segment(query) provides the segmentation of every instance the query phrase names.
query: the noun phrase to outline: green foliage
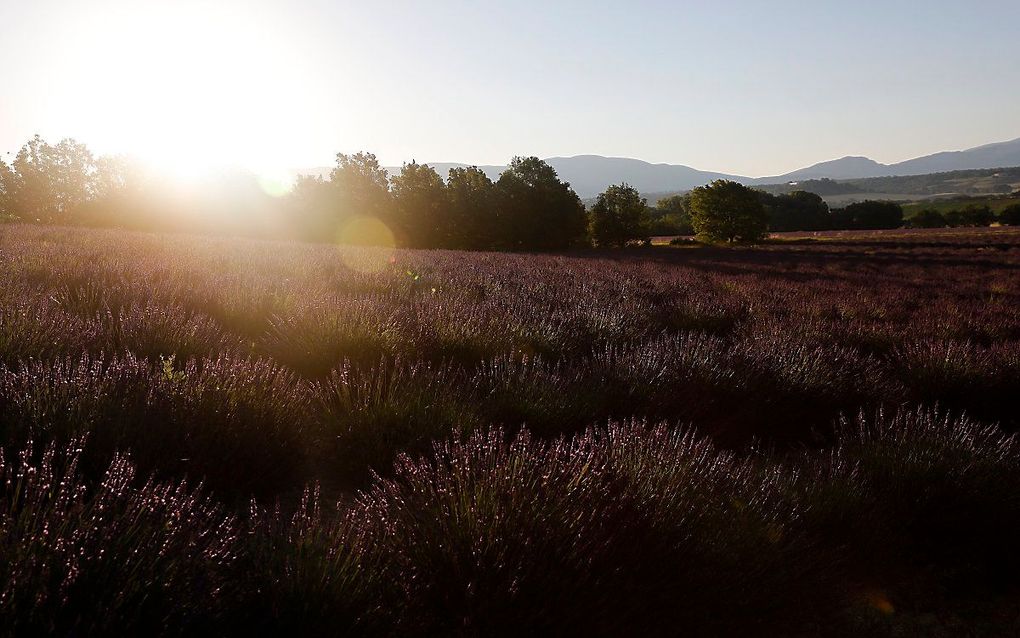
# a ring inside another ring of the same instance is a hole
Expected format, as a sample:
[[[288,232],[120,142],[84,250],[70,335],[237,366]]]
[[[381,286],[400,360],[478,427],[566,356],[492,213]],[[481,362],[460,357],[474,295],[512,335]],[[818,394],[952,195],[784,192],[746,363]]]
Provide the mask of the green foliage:
[[[649,210],[649,234],[654,235],[693,235],[694,231],[691,222],[689,208],[689,194],[677,194],[659,199],[655,207]]]
[[[623,246],[632,241],[641,241],[645,242],[649,241],[647,203],[634,188],[625,184],[613,185],[600,195],[589,213],[591,235],[597,246]]]
[[[393,213],[396,224],[403,234],[405,244],[411,247],[422,248],[449,246],[452,242],[449,234],[453,229],[449,218],[450,206],[447,195],[446,185],[436,171],[428,166],[412,162],[403,166],[401,172],[391,179],[394,209]]]
[[[391,195],[386,171],[380,166],[375,155],[371,153],[360,152],[352,155],[337,154],[337,163],[330,175],[330,185],[335,191],[339,214],[341,218],[357,215],[375,217],[381,219],[389,217],[391,206]]]
[[[988,205],[975,205],[971,204],[962,209],[956,209],[948,211],[944,215],[948,226],[953,227],[957,227],[966,226],[970,227],[979,226],[987,226],[995,221],[995,216]]]
[[[828,207],[821,197],[815,193],[799,190],[787,194],[773,195],[762,192],[760,195],[769,217],[769,230],[774,232],[793,231],[810,231],[825,230],[831,227],[831,222]]]
[[[448,227],[444,229],[450,248],[481,249],[495,247],[499,239],[501,223],[499,194],[494,183],[484,172],[476,167],[450,168],[447,184],[448,207]]]
[[[693,227],[698,236],[704,240],[718,242],[723,241],[731,243],[735,241],[753,242],[764,238],[767,232],[768,216],[757,192],[736,182],[725,180],[716,180],[709,185],[696,188],[690,192],[690,213]]]
[[[938,211],[930,208],[926,208],[919,211],[905,219],[905,226],[909,228],[943,228],[947,226],[946,218]]]
[[[1003,225],[1017,226],[1020,225],[1020,202],[1009,206],[1000,211],[998,218],[999,223]]]
[[[873,230],[899,228],[903,223],[903,210],[901,206],[894,202],[866,200],[868,201],[853,203],[842,209],[833,211],[832,215],[833,227],[839,229]]]
[[[65,139],[53,146],[36,135],[20,149],[12,163],[0,165],[0,215],[14,217],[27,221],[66,222],[73,211],[94,197],[100,185],[96,181],[98,169],[95,159],[85,146],[71,139]]]
[[[500,177],[496,185],[500,195],[503,216],[498,243],[514,249],[527,249],[550,250],[569,248],[582,242],[586,234],[587,216],[580,198],[570,189],[569,184],[560,181],[554,169],[538,157],[515,157]]]

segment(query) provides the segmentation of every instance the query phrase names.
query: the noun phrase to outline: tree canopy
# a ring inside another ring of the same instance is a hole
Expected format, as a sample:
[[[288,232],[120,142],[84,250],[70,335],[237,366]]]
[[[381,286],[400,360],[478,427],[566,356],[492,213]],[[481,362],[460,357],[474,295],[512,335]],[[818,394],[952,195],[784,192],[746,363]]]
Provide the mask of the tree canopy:
[[[418,248],[431,248],[453,245],[450,235],[449,205],[446,183],[432,167],[412,162],[403,166],[400,173],[391,178],[392,189],[394,221],[407,246]]]
[[[448,206],[447,219],[449,224],[446,235],[450,248],[479,249],[495,247],[498,243],[501,225],[499,194],[494,183],[482,170],[472,167],[450,169],[447,184],[447,194]]]
[[[98,169],[96,161],[86,146],[71,139],[65,139],[56,144],[49,144],[37,134],[21,148],[10,165],[3,165],[0,169],[0,212],[17,218],[51,222],[66,221],[69,213],[92,198],[98,187],[96,180]]]
[[[948,226],[945,217],[937,210],[929,208],[920,211],[905,220],[905,225],[911,228],[942,228]]]
[[[503,218],[501,243],[506,240],[508,248],[550,250],[567,248],[582,241],[586,234],[587,216],[582,202],[567,183],[560,181],[555,170],[544,161],[536,157],[514,157],[507,169],[501,174],[497,183],[501,198]]]
[[[694,233],[689,212],[689,193],[682,193],[660,198],[657,202],[655,207],[649,210],[650,235],[690,235]]]
[[[774,232],[793,231],[812,231],[825,230],[831,227],[829,208],[820,195],[810,192],[800,190],[785,194],[773,195],[763,192],[761,194],[762,202],[767,211],[769,220],[768,224],[769,230]]]
[[[1020,225],[1020,203],[1012,204],[1001,210],[998,215],[998,220],[1000,224],[1007,225]]]
[[[690,214],[693,227],[697,235],[704,240],[719,242],[756,241],[764,238],[768,228],[768,215],[756,191],[736,182],[719,179],[708,185],[693,189],[690,193]]]
[[[600,194],[590,212],[590,230],[592,238],[597,246],[623,246],[632,241],[649,241],[647,203],[634,188],[625,183],[608,187],[606,191]]]
[[[840,210],[833,211],[833,227],[841,229],[892,229],[901,227],[903,223],[903,210],[901,206],[894,202],[866,200],[862,202],[853,203]]]

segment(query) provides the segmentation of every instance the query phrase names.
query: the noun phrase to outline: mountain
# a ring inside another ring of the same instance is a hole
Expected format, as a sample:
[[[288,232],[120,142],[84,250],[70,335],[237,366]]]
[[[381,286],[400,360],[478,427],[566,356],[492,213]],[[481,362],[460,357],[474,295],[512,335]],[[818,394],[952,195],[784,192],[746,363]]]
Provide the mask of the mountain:
[[[738,176],[702,171],[684,165],[654,164],[636,159],[583,155],[571,157],[554,157],[546,160],[557,172],[561,179],[570,183],[581,198],[594,197],[610,185],[625,182],[643,193],[671,190],[688,190],[717,179],[734,179],[742,182],[747,179]]]
[[[892,164],[882,164],[866,157],[854,156],[823,162],[778,176],[754,178],[698,170],[685,165],[655,164],[636,159],[590,155],[567,157],[552,157],[546,159],[564,181],[568,182],[581,198],[592,198],[612,184],[627,183],[643,193],[673,193],[688,190],[716,179],[730,179],[751,185],[765,185],[828,178],[838,180],[915,175],[962,170],[1020,166],[1020,138],[1011,141],[989,144],[961,151],[942,152]],[[450,168],[469,166],[462,163],[428,163],[445,178]],[[496,180],[506,166],[479,166],[491,179]],[[329,166],[295,171],[296,174],[329,175]],[[399,172],[400,167],[385,167],[392,174]]]
[[[854,156],[849,156],[843,158],[823,162],[779,176],[760,178],[753,180],[756,184],[763,184],[780,183],[828,178],[833,179],[853,179],[887,175],[888,166],[866,157]]]
[[[960,151],[945,151],[892,164],[882,164],[865,157],[847,157],[820,163],[782,175],[755,179],[754,184],[779,183],[823,178],[840,179],[855,179],[877,177],[921,175],[962,170],[983,169],[1020,166],[1020,138],[1009,141],[984,145]]]
[[[954,151],[942,152],[890,165],[894,175],[916,175],[959,170],[996,168],[1020,166],[1020,137],[1011,141],[988,144],[962,151]]]

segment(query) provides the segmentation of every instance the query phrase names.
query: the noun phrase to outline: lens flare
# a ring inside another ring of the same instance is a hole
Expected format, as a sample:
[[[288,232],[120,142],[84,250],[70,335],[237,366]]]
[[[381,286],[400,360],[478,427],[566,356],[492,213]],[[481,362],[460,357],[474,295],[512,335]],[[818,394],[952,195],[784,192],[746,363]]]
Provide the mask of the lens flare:
[[[272,197],[282,197],[293,190],[294,182],[293,176],[283,172],[277,172],[275,173],[266,173],[258,175],[258,183],[263,192]]]
[[[394,235],[387,225],[376,217],[358,215],[350,218],[342,224],[337,237],[338,243],[346,245],[341,255],[345,265],[353,270],[365,273],[375,273],[383,271],[391,264],[396,244]]]

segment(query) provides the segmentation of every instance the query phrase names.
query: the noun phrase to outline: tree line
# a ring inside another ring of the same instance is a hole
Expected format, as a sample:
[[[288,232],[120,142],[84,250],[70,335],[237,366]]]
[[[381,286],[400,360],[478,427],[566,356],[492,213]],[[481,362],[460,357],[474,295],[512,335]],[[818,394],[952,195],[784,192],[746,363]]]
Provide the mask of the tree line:
[[[904,224],[903,210],[897,203],[865,201],[832,211],[818,194],[801,191],[776,195],[723,180],[650,204],[628,184],[611,185],[588,207],[550,165],[536,157],[515,157],[495,182],[477,167],[453,168],[445,179],[430,166],[411,162],[391,177],[372,153],[339,154],[328,177],[301,176],[285,194],[275,194],[249,172],[223,173],[194,184],[173,183],[144,171],[125,158],[95,157],[84,144],[68,139],[52,144],[35,135],[8,164],[0,160],[0,219],[45,223],[124,227],[151,230],[176,230],[292,238],[315,242],[386,243],[415,248],[445,248],[475,250],[559,250],[588,245],[611,246],[646,243],[656,235],[694,235],[709,241],[756,241],[769,232],[896,228]],[[348,231],[365,218],[385,229],[384,235]],[[939,223],[926,213],[917,223]]]

